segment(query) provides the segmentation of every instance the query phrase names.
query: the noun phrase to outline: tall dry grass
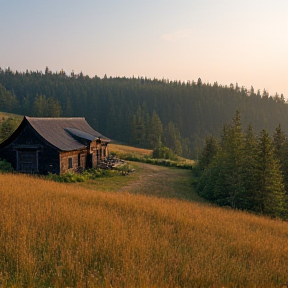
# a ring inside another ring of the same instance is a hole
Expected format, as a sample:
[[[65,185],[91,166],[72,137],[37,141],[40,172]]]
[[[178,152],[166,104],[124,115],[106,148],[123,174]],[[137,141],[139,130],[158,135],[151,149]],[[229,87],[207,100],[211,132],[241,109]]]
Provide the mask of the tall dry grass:
[[[127,153],[134,155],[138,157],[151,156],[152,154],[152,150],[150,149],[139,148],[125,145],[120,144],[110,143],[108,146],[109,151],[112,152],[120,153],[125,154],[129,154]]]
[[[17,118],[19,121],[19,125],[20,123],[23,118],[23,116],[16,114],[9,113],[5,112],[1,112],[0,110],[0,116],[1,120],[3,117],[4,119],[11,118]]]
[[[220,209],[184,201],[132,195],[125,193],[96,192],[67,184],[59,184],[22,175],[0,175],[0,287],[279,287],[288,281],[288,223],[272,220],[234,211]]]

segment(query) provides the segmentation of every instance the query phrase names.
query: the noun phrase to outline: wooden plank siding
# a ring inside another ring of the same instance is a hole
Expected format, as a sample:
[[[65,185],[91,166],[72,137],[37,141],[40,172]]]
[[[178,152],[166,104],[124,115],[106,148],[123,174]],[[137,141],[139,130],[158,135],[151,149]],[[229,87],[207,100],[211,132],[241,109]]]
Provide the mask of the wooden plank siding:
[[[50,173],[57,174],[62,174],[66,172],[77,172],[82,171],[87,168],[95,168],[107,155],[107,145],[111,140],[91,128],[84,118],[34,118],[25,116],[19,127],[15,131],[9,138],[0,144],[0,159],[4,159],[11,163],[13,168],[17,171],[27,173],[33,173],[46,174]]]
[[[81,150],[64,152],[60,152],[59,156],[60,166],[60,174],[62,174],[66,172],[76,172],[83,171],[87,166],[86,160],[87,158],[87,149],[83,150]],[[69,166],[69,162],[72,164],[70,168]]]

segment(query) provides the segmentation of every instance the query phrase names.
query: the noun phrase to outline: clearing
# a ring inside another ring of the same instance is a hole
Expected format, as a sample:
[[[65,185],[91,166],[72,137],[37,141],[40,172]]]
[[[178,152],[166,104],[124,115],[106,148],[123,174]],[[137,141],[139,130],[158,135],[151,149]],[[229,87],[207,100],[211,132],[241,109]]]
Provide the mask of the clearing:
[[[174,198],[199,202],[204,202],[204,200],[197,195],[192,185],[192,175],[191,170],[172,168],[154,165],[138,162],[131,162],[127,162],[135,167],[135,171],[127,176],[104,177],[99,179],[77,184],[83,187],[89,188],[94,190],[103,191],[126,192],[134,194],[140,194],[150,196],[155,196],[161,198]]]

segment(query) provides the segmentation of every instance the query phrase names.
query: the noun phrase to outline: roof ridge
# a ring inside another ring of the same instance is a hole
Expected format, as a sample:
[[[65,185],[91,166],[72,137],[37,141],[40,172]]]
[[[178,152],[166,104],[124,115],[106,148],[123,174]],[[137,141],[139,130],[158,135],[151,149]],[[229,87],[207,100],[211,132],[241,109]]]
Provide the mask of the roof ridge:
[[[66,119],[64,120],[71,119],[85,119],[85,117],[36,117],[24,116],[25,118],[30,119],[37,119],[41,120],[40,119],[51,120],[55,120]]]

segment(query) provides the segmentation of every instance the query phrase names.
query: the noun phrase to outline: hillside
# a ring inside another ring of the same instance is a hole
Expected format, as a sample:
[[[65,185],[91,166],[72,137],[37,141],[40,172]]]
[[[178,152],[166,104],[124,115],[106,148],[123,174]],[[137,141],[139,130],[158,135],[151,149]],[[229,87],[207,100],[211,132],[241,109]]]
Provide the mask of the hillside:
[[[3,112],[0,111],[0,118],[2,119],[13,118],[20,119],[20,121],[22,120],[23,116],[22,116],[15,114]]]
[[[0,143],[9,137],[17,127],[18,127],[21,122],[23,118],[22,116],[15,114],[3,112],[0,111]]]
[[[288,223],[251,215],[235,211],[212,207],[203,203],[187,201],[185,195],[180,196],[189,186],[180,188],[178,180],[188,185],[188,175],[186,170],[177,170],[143,164],[132,176],[133,181],[128,180],[130,176],[121,178],[127,179],[123,188],[104,192],[97,191],[97,180],[93,188],[85,188],[72,184],[61,184],[23,175],[0,175],[0,184],[1,190],[0,231],[0,285],[4,287],[175,287],[280,287],[287,282],[287,245]],[[134,195],[125,191],[143,194],[146,187],[149,195]],[[172,177],[175,171],[182,174],[182,178]],[[160,195],[157,191],[157,178],[162,189]],[[176,195],[173,191],[173,184],[180,194]],[[108,183],[115,180],[107,179]]]
[[[148,79],[144,77],[133,78],[105,77],[101,79],[96,76],[91,78],[82,74],[76,74],[66,75],[64,71],[59,74],[50,72],[48,67],[44,73],[37,71],[15,72],[8,69],[0,71],[0,110],[24,115],[45,117],[49,116],[53,117],[62,116],[67,117],[78,116],[85,117],[90,125],[112,139],[128,144],[152,149],[160,142],[173,150],[177,154],[192,159],[197,158],[206,136],[211,135],[220,136],[223,125],[231,119],[237,109],[241,112],[244,129],[251,123],[257,133],[265,128],[269,133],[273,132],[280,122],[285,133],[288,133],[288,106],[285,102],[284,95],[270,95],[265,91],[254,91],[254,88],[239,87],[237,83],[226,86],[216,83],[203,83],[200,78],[196,81],[180,82],[163,79]]]

